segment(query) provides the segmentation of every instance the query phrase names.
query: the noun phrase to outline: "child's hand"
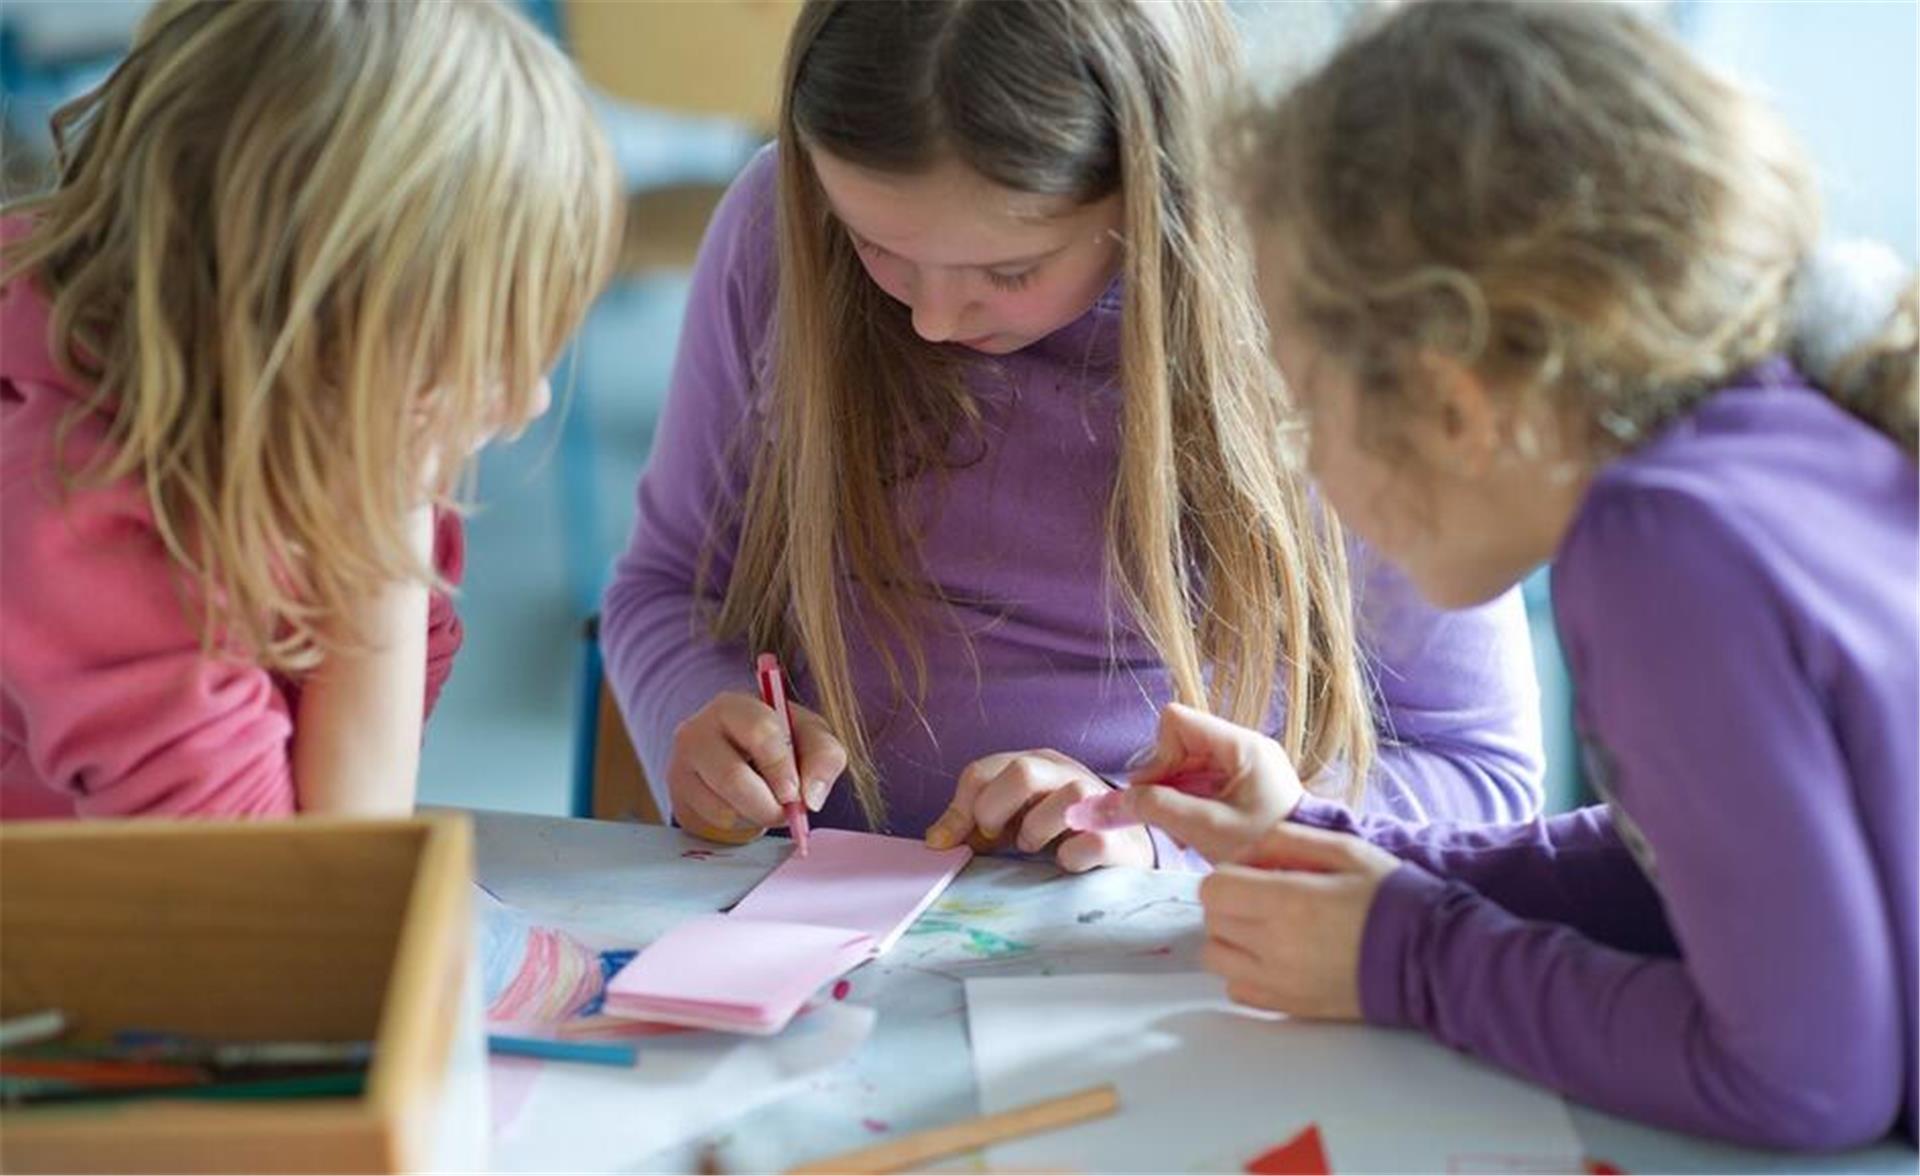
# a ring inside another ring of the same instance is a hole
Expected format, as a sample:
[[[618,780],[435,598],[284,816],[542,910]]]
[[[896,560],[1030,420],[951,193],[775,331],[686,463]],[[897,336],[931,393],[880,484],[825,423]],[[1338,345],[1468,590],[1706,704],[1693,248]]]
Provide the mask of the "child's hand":
[[[818,714],[790,702],[799,764],[778,714],[753,695],[729,692],[720,695],[681,724],[675,733],[666,781],[675,816],[684,829],[709,839],[738,844],[786,821],[780,805],[802,798],[809,810],[817,812],[847,765],[847,752]]]
[[[1162,713],[1155,747],[1150,758],[1132,774],[1127,801],[1141,821],[1157,826],[1215,863],[1235,861],[1263,834],[1293,813],[1305,791],[1287,754],[1273,740],[1241,726],[1179,704],[1169,704]],[[1224,774],[1227,780],[1214,800],[1184,794],[1171,788],[1146,786],[1173,773],[1209,767]]]
[[[977,834],[976,842],[995,843],[1010,835],[1017,850],[1036,854],[1055,844],[1058,865],[1073,873],[1104,866],[1123,865],[1151,867],[1155,856],[1144,826],[1110,831],[1071,832],[1066,823],[1067,810],[1078,801],[1110,791],[1109,786],[1078,762],[1051,749],[991,755],[977,760],[961,773],[951,806],[927,832],[927,843],[937,849],[949,848]]]
[[[1238,1002],[1306,1018],[1352,1020],[1361,1017],[1358,977],[1361,943],[1370,909],[1381,882],[1401,864],[1392,855],[1356,837],[1283,822],[1262,837],[1246,856],[1247,865],[1225,865],[1204,880],[1199,889],[1208,937],[1203,952],[1203,965],[1227,980],[1229,997]]]

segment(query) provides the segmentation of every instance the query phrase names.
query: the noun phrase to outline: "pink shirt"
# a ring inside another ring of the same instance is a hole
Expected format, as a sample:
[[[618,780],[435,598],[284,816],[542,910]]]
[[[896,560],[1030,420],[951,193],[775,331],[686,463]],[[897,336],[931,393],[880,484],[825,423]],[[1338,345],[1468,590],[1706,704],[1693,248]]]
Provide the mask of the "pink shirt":
[[[83,392],[58,374],[48,351],[46,299],[28,280],[0,288],[0,818],[157,815],[255,816],[291,814],[296,806],[290,759],[299,684],[257,665],[203,654],[197,615],[183,602],[181,577],[156,531],[145,491],[134,479],[62,493],[52,451],[57,428]],[[450,600],[435,593],[429,619],[426,705],[430,712],[461,641],[461,625]],[[463,565],[463,536],[459,517],[444,513],[436,523],[435,561],[445,578],[457,582]],[[106,442],[108,420],[96,413],[68,431],[64,457],[85,464]]]

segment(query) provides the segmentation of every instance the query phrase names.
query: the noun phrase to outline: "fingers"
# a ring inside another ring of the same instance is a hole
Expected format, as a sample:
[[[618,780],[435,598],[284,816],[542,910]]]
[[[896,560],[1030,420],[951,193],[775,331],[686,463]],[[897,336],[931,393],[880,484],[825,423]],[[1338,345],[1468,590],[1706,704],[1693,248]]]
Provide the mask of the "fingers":
[[[1067,784],[1075,775],[1077,765],[1069,766],[1037,753],[1017,755],[980,788],[974,802],[973,819],[980,831],[990,837],[996,837],[1018,824],[1023,827],[1026,815],[1030,809]],[[1065,831],[1063,819],[1057,831]]]
[[[950,806],[927,832],[928,844],[940,849],[966,841],[976,847],[996,845],[1008,838],[1023,852],[1037,852],[1068,832],[1065,811],[1079,800],[1104,790],[1107,786],[1076,761],[1049,749],[985,756],[971,764],[960,774]]]
[[[1171,702],[1161,712],[1156,739],[1155,754],[1148,763],[1132,773],[1130,779],[1138,781],[1155,779],[1190,762],[1209,762],[1235,779],[1255,769],[1260,757],[1262,744],[1269,741],[1259,733],[1194,708]]]
[[[1093,869],[1114,866],[1131,866],[1149,869],[1153,864],[1153,847],[1142,826],[1124,830],[1081,833],[1069,837],[1060,843],[1056,858],[1061,868],[1071,873],[1083,873]]]
[[[1039,853],[1056,839],[1072,831],[1067,823],[1067,812],[1079,801],[1111,792],[1105,784],[1084,774],[1075,774],[1060,784],[1057,777],[1040,785],[1045,790],[1019,820],[1018,834],[1015,843],[1020,852]]]
[[[803,799],[808,809],[818,812],[825,802],[832,788],[847,769],[848,757],[844,745],[833,735],[824,718],[804,707],[790,704],[793,713]]]
[[[1237,945],[1209,938],[1203,946],[1201,957],[1202,966],[1227,980],[1231,984],[1259,984],[1262,974],[1261,962],[1253,953]]]
[[[1268,920],[1284,913],[1285,889],[1293,880],[1284,874],[1237,865],[1223,865],[1201,881],[1199,896],[1208,920],[1219,919]]]
[[[784,814],[765,781],[750,763],[742,759],[734,748],[723,745],[703,748],[688,756],[687,763],[702,783],[743,820],[757,827],[770,827],[784,822]]]
[[[688,769],[669,768],[668,784],[673,818],[684,830],[704,839],[730,844],[743,844],[757,838],[762,831],[743,820]]]
[[[958,845],[976,831],[975,801],[982,788],[1014,758],[1010,753],[980,758],[963,770],[957,781],[954,796],[947,809],[927,831],[926,840],[933,849],[946,849]]]
[[[1183,794],[1172,789],[1142,784],[1127,789],[1128,803],[1142,822],[1156,826],[1217,864],[1236,860],[1255,841],[1262,830],[1259,822],[1227,803]]]
[[[667,775],[698,809],[700,791],[691,787],[691,776],[739,819],[759,829],[781,822],[780,806],[762,771],[784,771],[787,795],[799,795],[783,721],[773,711],[753,697],[723,693],[676,729]],[[707,815],[710,822],[724,829],[730,822]]]
[[[715,716],[726,741],[751,767],[775,802],[775,821],[780,819],[776,806],[801,800],[798,767],[784,717],[763,703],[742,695],[723,696],[727,703],[715,708]],[[730,796],[725,787],[702,767],[703,779],[724,796]],[[719,749],[709,746],[702,749],[708,762],[718,769]],[[757,818],[757,811],[739,808],[743,815]]]
[[[1239,1004],[1282,1012],[1289,1012],[1289,1002],[1278,992],[1255,982],[1238,981],[1228,983],[1227,992],[1229,999]]]

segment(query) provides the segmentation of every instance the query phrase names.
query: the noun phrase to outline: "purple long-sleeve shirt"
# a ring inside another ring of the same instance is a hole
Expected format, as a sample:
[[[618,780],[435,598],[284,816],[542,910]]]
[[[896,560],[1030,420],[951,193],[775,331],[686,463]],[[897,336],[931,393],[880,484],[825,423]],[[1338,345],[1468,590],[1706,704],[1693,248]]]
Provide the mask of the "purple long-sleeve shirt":
[[[1384,883],[1365,927],[1359,983],[1368,1020],[1414,1027],[1612,1112],[1770,1147],[1823,1148],[1866,1142],[1899,1125],[1911,1138],[1916,1116],[1916,660],[1916,469],[1904,452],[1812,390],[1783,361],[1770,361],[1598,476],[1563,542],[1554,570],[1554,599],[1575,682],[1578,722],[1604,806],[1508,828],[1411,828],[1306,801],[1295,819],[1362,835],[1406,860]]]
[[[1117,467],[1119,307],[1117,290],[1072,324],[1016,354],[980,361],[968,379],[986,414],[983,453],[946,475],[945,496],[937,501],[913,487],[925,525],[921,549],[929,577],[954,600],[959,627],[931,616],[922,633],[933,678],[920,717],[893,699],[877,655],[856,646],[852,669],[895,834],[920,835],[944,809],[964,766],[986,754],[1036,748],[1056,748],[1111,780],[1153,736],[1159,708],[1171,695],[1168,675],[1103,574],[1104,515]],[[665,772],[674,727],[723,691],[754,692],[751,650],[711,640],[696,614],[695,572],[713,520],[737,505],[748,479],[740,436],[762,426],[766,385],[761,375],[774,312],[774,158],[771,148],[751,163],[717,210],[698,259],[669,397],[638,493],[635,531],[604,600],[601,633],[607,669],[653,789],[666,812]],[[1517,594],[1472,612],[1444,615],[1419,602],[1405,580],[1363,551],[1355,552],[1357,598],[1388,740],[1368,787],[1369,806],[1407,818],[1523,819],[1537,811],[1542,757],[1528,631]],[[836,827],[865,827],[850,788],[837,788],[815,823]],[[737,529],[714,551],[714,592],[731,573]],[[802,674],[795,685],[801,702],[813,692]],[[1172,846],[1161,841],[1161,862],[1173,865]]]

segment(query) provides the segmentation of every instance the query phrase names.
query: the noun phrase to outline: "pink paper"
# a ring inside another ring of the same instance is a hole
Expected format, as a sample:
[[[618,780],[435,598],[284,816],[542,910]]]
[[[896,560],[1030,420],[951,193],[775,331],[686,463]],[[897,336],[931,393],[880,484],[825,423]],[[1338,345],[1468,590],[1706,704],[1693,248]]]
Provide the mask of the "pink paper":
[[[782,1028],[808,997],[829,981],[876,953],[873,937],[851,929],[741,919],[724,914],[700,917],[673,928],[628,964],[609,985],[605,1008],[612,1013],[703,1027],[769,1032]]]
[[[972,856],[965,846],[936,851],[920,841],[838,829],[820,829],[811,835],[808,857],[792,854],[731,910],[731,917],[847,928],[865,932],[878,942],[876,954],[888,950],[923,911],[934,902]]]
[[[934,852],[921,842],[825,828],[813,833],[808,857],[790,856],[728,914],[703,916],[677,926],[641,952],[608,984],[605,1008],[611,1014],[697,1027],[760,1034],[779,1032],[812,994],[847,970],[888,949],[949,884],[972,855],[966,847]]]
[[[1100,831],[1120,829],[1138,825],[1141,821],[1130,812],[1124,791],[1107,791],[1078,801],[1069,807],[1065,815],[1067,827],[1075,831]]]
[[[1106,831],[1136,826],[1142,822],[1130,812],[1123,789],[1096,794],[1071,805],[1064,816],[1068,828],[1075,831]],[[1224,772],[1204,766],[1175,771],[1161,778],[1136,780],[1132,787],[1166,787],[1195,796],[1215,797],[1228,779]]]

